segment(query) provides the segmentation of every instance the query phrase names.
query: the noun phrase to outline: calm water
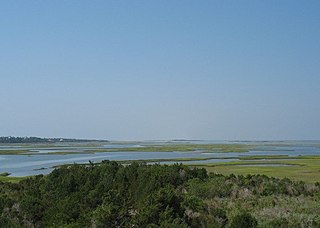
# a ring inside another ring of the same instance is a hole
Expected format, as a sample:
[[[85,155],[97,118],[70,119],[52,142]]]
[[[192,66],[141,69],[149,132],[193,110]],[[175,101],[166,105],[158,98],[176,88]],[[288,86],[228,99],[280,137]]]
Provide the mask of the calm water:
[[[105,160],[120,160],[165,159],[190,158],[211,158],[210,160],[190,161],[181,162],[187,164],[196,163],[219,162],[237,161],[239,156],[266,155],[286,155],[290,156],[309,155],[320,155],[319,142],[305,142],[290,142],[291,145],[287,145],[288,143],[283,142],[283,145],[277,146],[273,146],[274,143],[267,144],[266,142],[256,142],[256,149],[245,153],[202,153],[201,151],[189,152],[107,152],[103,152],[92,154],[69,154],[63,155],[49,154],[53,152],[64,151],[71,151],[78,152],[89,148],[93,149],[102,148],[119,148],[140,147],[145,146],[140,144],[128,144],[125,146],[122,144],[115,144],[105,145],[101,147],[80,147],[58,147],[40,149],[38,148],[26,148],[29,150],[39,152],[35,155],[0,155],[0,172],[9,172],[13,176],[24,176],[42,174],[46,174],[52,171],[54,166],[63,164],[82,163],[88,163],[89,161],[98,162]],[[1,146],[0,150],[17,149],[26,149],[22,147],[12,146]],[[170,164],[176,162],[164,162]],[[248,143],[252,146],[253,142]],[[245,144],[248,142],[242,142]]]

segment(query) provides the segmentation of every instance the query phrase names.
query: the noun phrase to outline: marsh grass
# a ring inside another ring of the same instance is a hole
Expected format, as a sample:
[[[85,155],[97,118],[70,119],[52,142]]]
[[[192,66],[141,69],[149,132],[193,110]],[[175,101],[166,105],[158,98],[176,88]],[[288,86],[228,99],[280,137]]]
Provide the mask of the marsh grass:
[[[0,155],[25,155],[29,154],[30,151],[25,149],[21,150],[0,150]]]
[[[320,156],[305,156],[301,157],[297,156],[289,159],[275,160],[279,158],[268,160],[253,161],[247,162],[248,161],[230,162],[216,163],[194,164],[193,167],[202,167],[206,168],[209,172],[220,173],[226,175],[234,174],[238,175],[257,174],[263,174],[272,177],[284,178],[288,178],[299,181],[312,182],[318,182],[320,179]],[[288,166],[249,166],[257,164],[277,164],[290,165]],[[266,160],[271,157],[265,156]],[[263,157],[260,158],[263,159]]]
[[[151,145],[147,145],[140,147],[125,147],[126,144],[122,144],[125,146],[118,148],[99,148],[102,144],[82,144],[78,145],[70,144],[72,145],[57,144],[59,145],[51,144],[35,144],[29,145],[23,145],[22,149],[10,150],[0,150],[0,155],[34,155],[41,154],[38,152],[34,152],[34,150],[39,150],[43,149],[48,150],[62,150],[60,151],[55,151],[47,153],[40,153],[43,154],[57,154],[61,155],[68,154],[89,154],[107,152],[178,152],[195,152],[218,153],[223,153],[236,152],[241,153],[248,152],[255,147],[251,145],[235,144],[171,144]]]
[[[22,180],[28,178],[26,177],[18,177],[4,176],[0,176],[0,181],[5,182],[17,183]]]

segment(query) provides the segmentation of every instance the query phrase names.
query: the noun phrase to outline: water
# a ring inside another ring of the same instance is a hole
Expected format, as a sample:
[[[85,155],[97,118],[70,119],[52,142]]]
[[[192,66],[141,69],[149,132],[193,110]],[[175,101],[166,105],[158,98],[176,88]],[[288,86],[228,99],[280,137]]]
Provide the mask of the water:
[[[133,147],[137,148],[152,144],[160,145],[159,141],[154,142],[122,144],[113,143],[106,145],[87,147],[55,147],[37,148],[10,146],[1,146],[0,150],[20,149],[38,153],[34,155],[0,155],[0,172],[9,172],[13,176],[25,176],[50,173],[54,167],[63,164],[82,163],[95,162],[99,162],[103,160],[116,160],[120,161],[129,160],[169,159],[196,158],[210,158],[209,160],[187,161],[181,161],[181,163],[188,164],[215,162],[223,162],[238,161],[238,157],[247,156],[281,155],[296,156],[320,155],[320,142],[311,142],[307,141],[299,142],[251,142],[243,142],[243,144],[256,145],[255,149],[245,153],[232,152],[228,153],[208,153],[199,151],[187,152],[102,152],[91,154],[77,154],[79,153],[62,155],[49,153],[65,151],[70,152],[82,152],[86,149],[117,148],[129,148]],[[176,163],[175,161],[160,162],[169,164]],[[191,142],[192,143],[200,144],[198,142]],[[161,142],[164,144],[171,142]],[[202,144],[207,141],[201,141]],[[215,143],[223,143],[221,141]],[[183,143],[188,143],[184,141]],[[262,165],[267,166],[267,164]]]

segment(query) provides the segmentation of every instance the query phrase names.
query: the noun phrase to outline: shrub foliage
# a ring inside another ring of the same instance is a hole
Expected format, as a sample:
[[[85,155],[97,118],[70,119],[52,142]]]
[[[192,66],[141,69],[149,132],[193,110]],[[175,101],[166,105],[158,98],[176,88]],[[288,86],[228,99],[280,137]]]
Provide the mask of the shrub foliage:
[[[250,176],[224,176],[217,174],[208,175],[205,169],[193,168],[179,164],[171,165],[149,165],[142,163],[135,163],[125,166],[113,161],[104,161],[100,164],[76,165],[62,166],[46,176],[41,175],[29,178],[15,184],[0,182],[0,227],[166,227],[237,227],[300,226],[320,226],[319,184],[312,185],[301,182],[294,182],[288,179],[278,179],[260,175]],[[275,209],[279,212],[277,217],[271,214]]]

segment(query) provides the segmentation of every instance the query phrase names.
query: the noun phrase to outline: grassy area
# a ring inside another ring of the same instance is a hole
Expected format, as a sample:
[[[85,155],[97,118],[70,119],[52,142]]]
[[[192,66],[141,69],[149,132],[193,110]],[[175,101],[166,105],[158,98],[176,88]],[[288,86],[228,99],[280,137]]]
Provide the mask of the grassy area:
[[[2,172],[4,173],[0,173],[0,181],[7,182],[9,182],[16,183],[25,178],[27,177],[10,177],[10,173],[6,172]]]
[[[294,158],[277,160],[278,158],[267,160],[260,160],[248,162],[246,161],[233,162],[221,163],[209,163],[198,165],[199,164],[193,166],[198,167],[202,167],[206,168],[210,172],[221,173],[226,175],[233,174],[239,175],[256,174],[263,174],[269,176],[282,178],[286,177],[297,181],[316,182],[320,181],[320,156],[305,156],[303,157],[296,157]],[[291,166],[249,166],[257,164],[276,164],[293,165]],[[269,158],[267,156],[263,158]]]
[[[16,177],[4,176],[0,176],[0,181],[7,182],[17,183],[18,182],[28,177]]]
[[[25,155],[30,153],[30,151],[26,149],[22,149],[24,150],[0,150],[0,155]]]

